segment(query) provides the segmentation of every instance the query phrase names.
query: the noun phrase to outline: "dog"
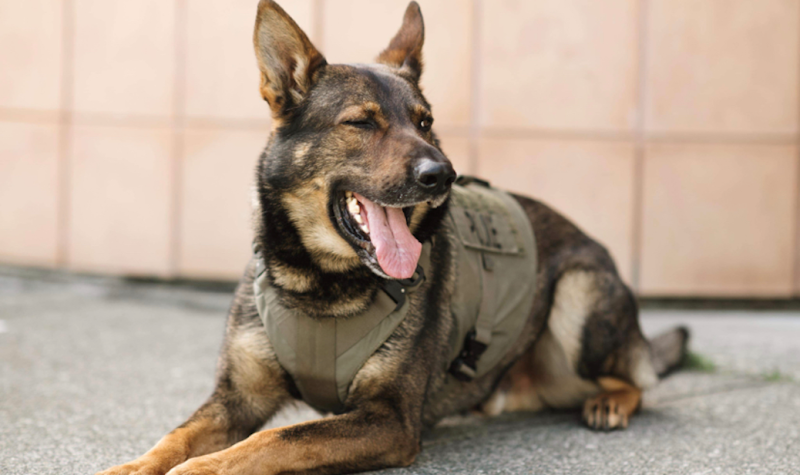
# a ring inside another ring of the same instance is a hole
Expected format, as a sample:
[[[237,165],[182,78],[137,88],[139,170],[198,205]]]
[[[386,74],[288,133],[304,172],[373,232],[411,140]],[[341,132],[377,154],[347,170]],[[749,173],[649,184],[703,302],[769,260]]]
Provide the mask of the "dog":
[[[640,405],[642,392],[679,365],[686,352],[688,332],[680,327],[648,342],[640,331],[636,299],[620,278],[608,252],[561,215],[537,200],[496,192],[480,180],[458,179],[432,128],[433,113],[420,88],[424,26],[419,6],[411,1],[396,35],[372,65],[330,65],[298,26],[273,0],[259,1],[253,42],[261,75],[260,91],[273,114],[273,129],[257,166],[254,254],[238,286],[229,314],[213,394],[191,417],[136,460],[99,473],[103,475],[345,473],[411,465],[419,451],[422,432],[447,416],[473,410],[486,414],[546,408],[582,409],[582,418],[592,430],[624,429]],[[485,300],[500,310],[513,300],[523,315],[501,335],[505,343],[484,344],[479,321],[477,331],[466,331],[454,307],[476,296],[458,286],[468,270],[453,249],[463,244],[471,249]],[[378,305],[394,319],[389,329],[353,368],[345,383],[312,377],[339,365],[327,357],[331,329],[348,327],[361,332],[358,316]],[[458,199],[475,195],[512,201],[525,222],[514,221],[503,213],[463,214],[465,226],[451,224]],[[278,410],[299,398],[333,414],[319,420],[258,432]],[[461,229],[476,229],[476,221],[488,231],[477,245],[458,238]],[[502,281],[512,269],[525,277]],[[481,366],[494,350],[493,364]],[[493,284],[500,294],[485,293]],[[519,238],[528,228],[532,238]]]

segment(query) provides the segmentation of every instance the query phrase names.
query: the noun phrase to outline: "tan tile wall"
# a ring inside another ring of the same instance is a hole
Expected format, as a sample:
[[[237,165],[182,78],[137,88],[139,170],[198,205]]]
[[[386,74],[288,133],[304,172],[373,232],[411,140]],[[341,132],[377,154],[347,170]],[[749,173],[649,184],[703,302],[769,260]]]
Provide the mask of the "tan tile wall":
[[[425,72],[422,83],[432,104],[442,144],[459,172],[479,174],[504,187],[541,198],[564,213],[607,246],[616,259],[623,277],[645,295],[786,297],[800,294],[798,226],[798,127],[800,108],[800,0],[419,0],[426,20]],[[124,274],[236,279],[249,255],[252,170],[269,131],[269,112],[257,93],[258,75],[250,43],[256,0],[0,0],[0,262]],[[406,0],[283,0],[282,4],[331,62],[368,62],[386,44],[400,23]]]

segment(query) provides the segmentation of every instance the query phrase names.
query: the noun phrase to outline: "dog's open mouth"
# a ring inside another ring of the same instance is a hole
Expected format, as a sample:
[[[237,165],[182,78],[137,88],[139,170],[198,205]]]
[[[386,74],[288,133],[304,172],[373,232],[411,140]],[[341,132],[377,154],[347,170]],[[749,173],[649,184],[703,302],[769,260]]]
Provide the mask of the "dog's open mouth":
[[[337,202],[337,217],[343,230],[362,248],[374,257],[383,272],[390,277],[400,279],[413,277],[421,252],[422,245],[411,233],[408,223],[413,207],[401,208],[380,205],[355,192],[345,191]]]

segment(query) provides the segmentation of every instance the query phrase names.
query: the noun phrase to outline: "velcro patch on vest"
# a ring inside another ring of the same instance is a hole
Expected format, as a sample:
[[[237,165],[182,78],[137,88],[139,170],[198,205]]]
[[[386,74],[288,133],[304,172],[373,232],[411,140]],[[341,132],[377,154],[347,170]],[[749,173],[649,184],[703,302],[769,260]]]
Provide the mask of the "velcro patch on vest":
[[[494,190],[478,186],[473,186],[468,190],[462,187],[453,187],[450,208],[450,212],[459,236],[464,246],[471,249],[492,253],[509,254],[520,254],[524,249],[520,234],[512,218],[509,214],[506,204],[499,198]]]

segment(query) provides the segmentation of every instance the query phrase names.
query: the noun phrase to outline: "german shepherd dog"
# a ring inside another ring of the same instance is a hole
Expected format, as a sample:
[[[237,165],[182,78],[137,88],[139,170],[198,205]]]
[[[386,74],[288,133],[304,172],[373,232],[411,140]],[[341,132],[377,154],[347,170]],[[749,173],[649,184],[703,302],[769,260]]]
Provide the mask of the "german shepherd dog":
[[[582,409],[582,418],[592,430],[624,429],[640,405],[642,391],[681,363],[689,333],[679,328],[647,342],[640,330],[636,300],[619,276],[608,252],[562,216],[540,202],[516,195],[536,234],[537,261],[535,299],[523,328],[498,365],[486,374],[449,390],[445,347],[455,326],[450,309],[456,273],[447,237],[438,239],[455,173],[432,130],[433,114],[418,84],[422,70],[423,22],[418,4],[410,2],[400,29],[373,65],[330,65],[296,24],[273,0],[259,1],[253,42],[261,74],[260,92],[271,108],[275,123],[257,167],[256,241],[270,282],[284,305],[318,319],[344,319],[368,307],[383,280],[409,278],[415,268],[422,243],[432,242],[427,280],[410,297],[410,309],[398,327],[356,374],[340,412],[318,420],[270,430],[258,431],[279,409],[301,397],[295,382],[279,362],[254,302],[255,258],[249,263],[238,286],[229,314],[213,394],[185,423],[165,436],[150,451],[132,462],[103,471],[102,475],[346,473],[410,465],[420,451],[421,432],[446,416],[475,409],[493,415],[504,411],[568,408]]]

